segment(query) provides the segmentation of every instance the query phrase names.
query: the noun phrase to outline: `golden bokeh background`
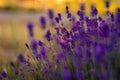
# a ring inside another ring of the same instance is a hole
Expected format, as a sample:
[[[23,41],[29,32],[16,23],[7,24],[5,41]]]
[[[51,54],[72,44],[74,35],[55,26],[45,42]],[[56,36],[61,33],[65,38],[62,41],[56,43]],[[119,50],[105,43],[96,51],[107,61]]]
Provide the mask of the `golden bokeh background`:
[[[91,3],[96,5],[99,11],[99,12],[103,13],[101,12],[105,11],[104,0],[51,0],[53,1],[49,0],[0,0],[0,7],[10,6],[12,7],[16,7],[28,9],[32,9],[31,8],[39,10],[40,9],[44,10],[50,8],[60,11],[61,11],[63,10],[65,5],[67,4],[71,5],[69,6],[72,7],[72,11],[76,11],[76,9],[78,9],[79,4],[83,2],[85,3],[87,8],[89,7]],[[115,11],[116,7],[120,6],[120,4],[119,6],[120,0],[110,0],[111,2],[110,12],[111,11]],[[87,9],[88,11],[90,10],[88,9]]]

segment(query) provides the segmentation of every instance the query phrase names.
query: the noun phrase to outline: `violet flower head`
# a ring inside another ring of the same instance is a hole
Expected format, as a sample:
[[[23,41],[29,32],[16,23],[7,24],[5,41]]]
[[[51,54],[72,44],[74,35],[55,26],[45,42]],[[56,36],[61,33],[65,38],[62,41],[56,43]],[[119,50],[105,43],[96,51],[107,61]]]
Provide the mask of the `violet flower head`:
[[[91,14],[92,16],[96,16],[98,13],[98,11],[94,5],[92,5],[91,8]]]
[[[62,19],[61,13],[58,13],[58,16],[59,20],[63,20]]]
[[[80,6],[80,8],[83,12],[85,9],[85,4],[83,2]]]
[[[117,25],[118,24],[120,24],[120,8],[118,8],[115,15]]]
[[[70,7],[66,6],[66,13],[69,13],[69,8]]]
[[[83,79],[84,78],[84,74],[82,72],[76,71],[76,77],[79,79]]]
[[[11,60],[10,65],[13,67],[15,67],[14,61],[13,63]]]
[[[70,70],[66,67],[64,67],[64,72],[63,73],[64,75],[63,76],[64,80],[71,80],[72,78],[72,76]]]
[[[109,37],[109,28],[108,24],[104,23],[106,24],[103,23],[103,26],[100,27],[100,35],[103,37]]]
[[[38,45],[42,47],[44,44],[40,39],[38,42]]]
[[[72,16],[71,12],[70,14],[69,12],[67,15],[67,18],[71,18]]]
[[[46,18],[43,16],[41,16],[40,19],[41,28],[44,29],[46,28]]]
[[[7,73],[4,71],[2,71],[1,74],[2,77],[6,78],[7,77]]]
[[[80,18],[80,20],[83,20],[84,18],[84,12],[83,12],[79,10],[78,9],[77,14]]]
[[[48,11],[48,15],[50,19],[53,19],[54,17],[54,13],[52,9],[49,9]]]
[[[110,1],[109,0],[105,0],[105,4],[106,8],[109,8],[110,6]]]
[[[58,24],[60,20],[58,17],[55,17],[55,20]]]
[[[29,33],[30,37],[33,37],[34,36],[33,31],[33,27],[34,27],[33,23],[29,22],[27,25],[27,26]]]
[[[18,61],[21,62],[25,62],[25,59],[22,53],[19,53],[17,57]]]
[[[53,40],[52,39],[50,30],[48,30],[45,35],[45,38],[49,41]]]
[[[38,43],[36,39],[32,39],[31,42],[31,48],[33,51],[37,51],[37,47]]]

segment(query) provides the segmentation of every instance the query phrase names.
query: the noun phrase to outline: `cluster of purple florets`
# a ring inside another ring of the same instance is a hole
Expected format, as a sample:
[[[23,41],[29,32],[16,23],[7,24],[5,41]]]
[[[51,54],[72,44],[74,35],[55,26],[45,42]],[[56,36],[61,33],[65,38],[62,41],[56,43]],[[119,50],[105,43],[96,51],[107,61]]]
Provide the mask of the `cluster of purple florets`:
[[[48,10],[49,16],[49,18],[51,22],[55,29],[56,33],[54,34],[49,30],[48,30],[45,35],[45,39],[49,42],[45,43],[40,40],[35,39],[33,33],[33,27],[34,25],[30,23],[28,25],[28,30],[31,37],[31,39],[30,44],[25,44],[27,48],[30,52],[30,54],[26,56],[25,58],[23,54],[19,54],[18,57],[19,65],[18,72],[16,72],[16,75],[22,75],[21,79],[24,80],[29,80],[26,78],[30,77],[35,80],[120,80],[120,75],[119,77],[120,71],[120,20],[120,11],[119,7],[115,13],[113,13],[108,10],[105,17],[101,17],[98,15],[98,11],[96,7],[92,4],[91,11],[91,16],[86,16],[84,10],[85,10],[85,6],[83,3],[80,8],[82,8],[81,9],[77,11],[77,15],[75,16],[69,11],[69,7],[67,5],[66,8],[66,16],[68,20],[70,25],[66,27],[65,28],[65,23],[62,21],[64,18],[61,13],[58,13],[55,17],[52,10]],[[44,30],[46,27],[46,21],[45,17],[41,16],[40,19],[41,26]],[[0,74],[4,77],[7,77],[7,73],[3,72]],[[109,3],[110,2],[106,1],[106,7],[109,8]],[[13,62],[11,65],[15,67]]]

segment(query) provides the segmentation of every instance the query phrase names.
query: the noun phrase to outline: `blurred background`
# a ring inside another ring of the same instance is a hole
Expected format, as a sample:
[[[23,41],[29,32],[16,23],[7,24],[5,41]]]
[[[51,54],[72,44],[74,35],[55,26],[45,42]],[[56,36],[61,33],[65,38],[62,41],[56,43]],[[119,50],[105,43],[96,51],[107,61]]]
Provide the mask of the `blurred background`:
[[[26,53],[27,51],[25,47],[25,43],[28,42],[29,42],[29,38],[28,33],[26,26],[28,22],[33,22],[35,27],[35,30],[36,38],[43,40],[43,38],[42,38],[45,32],[45,31],[39,28],[40,24],[39,23],[39,17],[46,14],[48,9],[52,9],[55,11],[53,12],[58,12],[65,13],[65,7],[67,4],[70,8],[70,11],[74,13],[80,8],[80,4],[83,3],[85,3],[86,7],[86,13],[89,13],[90,11],[90,6],[91,4],[95,4],[98,10],[101,15],[106,11],[105,7],[104,0],[0,0],[0,65],[4,65],[8,63],[9,61],[14,60],[15,60],[15,56],[20,52],[24,52]],[[114,12],[117,7],[120,7],[119,2],[120,4],[120,0],[109,0],[111,1],[109,10],[113,12]]]

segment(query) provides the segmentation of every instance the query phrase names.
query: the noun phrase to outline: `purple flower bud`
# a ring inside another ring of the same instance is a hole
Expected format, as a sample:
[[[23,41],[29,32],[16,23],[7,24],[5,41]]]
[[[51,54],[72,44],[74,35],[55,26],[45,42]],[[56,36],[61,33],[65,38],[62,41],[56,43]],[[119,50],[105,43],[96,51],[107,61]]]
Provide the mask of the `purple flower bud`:
[[[84,12],[78,10],[77,13],[77,14],[80,18],[80,20],[84,20]]]
[[[58,24],[59,22],[59,18],[57,17],[55,17],[55,20]]]
[[[51,41],[52,40],[51,35],[51,34],[50,30],[48,30],[45,35],[45,38],[49,41]]]
[[[69,8],[70,7],[66,6],[66,13],[69,13]]]
[[[48,11],[48,15],[50,19],[53,19],[54,17],[54,13],[52,9],[49,9]]]
[[[37,47],[38,43],[36,39],[31,39],[31,48],[33,51],[37,51]]]
[[[106,8],[109,8],[110,6],[110,1],[108,0],[106,0],[105,3]]]
[[[98,11],[94,5],[92,5],[91,8],[91,14],[92,16],[96,16],[98,13]]]
[[[84,74],[81,72],[77,71],[76,73],[76,77],[79,79],[83,79],[84,78]]]
[[[63,75],[64,80],[72,80],[72,76],[70,70],[68,68],[64,68]]]
[[[80,8],[83,12],[85,9],[85,4],[83,2],[80,6]]]
[[[45,29],[46,27],[46,20],[44,16],[41,16],[40,18],[40,22],[42,29]]]
[[[21,62],[25,62],[25,59],[22,53],[19,53],[17,57],[18,61]]]
[[[30,37],[33,37],[34,36],[33,31],[33,27],[34,27],[33,23],[29,22],[27,26],[29,33]]]
[[[61,15],[59,12],[58,15],[59,20],[62,20]]]
[[[89,59],[92,55],[92,50],[88,48],[86,50],[86,55]]]
[[[100,28],[99,35],[102,37],[109,37],[109,30],[110,32],[108,25],[106,23],[102,23],[104,24],[100,27],[98,28]]]
[[[47,57],[46,52],[46,51],[45,47],[41,47],[40,52],[43,59],[45,59]]]
[[[39,40],[38,43],[38,45],[42,47],[44,44],[43,42]]]
[[[114,21],[114,14],[112,12],[110,16],[111,17],[111,21]]]
[[[120,8],[118,8],[115,15],[115,22],[118,24],[120,24]]]
[[[64,34],[67,32],[68,32],[66,28],[64,27],[62,28],[61,29],[61,33]]]
[[[70,14],[69,12],[67,15],[67,18],[71,18],[72,16],[71,12]]]
[[[15,64],[12,62],[10,62],[10,65],[13,67],[15,67]]]
[[[7,77],[7,73],[4,71],[2,71],[1,74],[2,77],[6,78]]]
[[[15,75],[18,75],[20,73],[17,71],[15,71]]]
[[[59,34],[60,36],[60,30],[57,26],[55,29],[58,36]]]

